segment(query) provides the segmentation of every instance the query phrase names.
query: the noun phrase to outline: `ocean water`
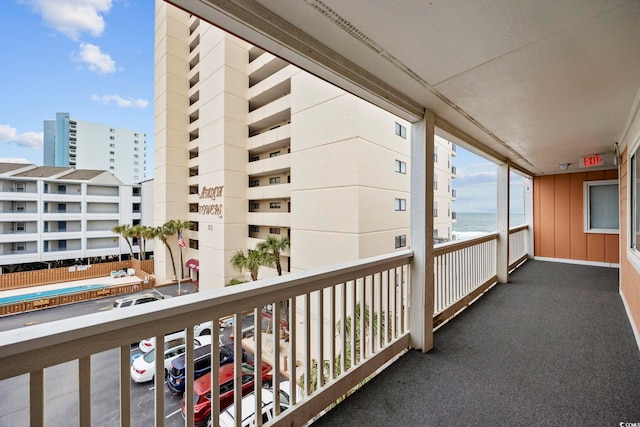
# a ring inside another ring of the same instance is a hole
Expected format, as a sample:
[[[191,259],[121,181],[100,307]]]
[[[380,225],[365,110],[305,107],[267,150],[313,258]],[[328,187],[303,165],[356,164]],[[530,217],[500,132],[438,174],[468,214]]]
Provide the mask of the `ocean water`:
[[[495,232],[497,228],[496,221],[496,213],[484,213],[462,212],[457,212],[457,216],[452,228],[452,234],[453,240],[463,240],[480,236],[487,233]],[[515,227],[524,224],[524,213],[512,213],[510,216],[510,227]]]

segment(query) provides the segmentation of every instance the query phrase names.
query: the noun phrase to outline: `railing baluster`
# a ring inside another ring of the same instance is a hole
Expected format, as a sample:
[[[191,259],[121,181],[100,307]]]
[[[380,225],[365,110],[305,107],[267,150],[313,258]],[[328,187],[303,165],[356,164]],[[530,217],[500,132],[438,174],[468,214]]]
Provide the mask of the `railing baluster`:
[[[360,298],[360,316],[359,323],[360,333],[359,337],[360,355],[360,364],[364,361],[366,357],[366,328],[365,328],[367,319],[366,318],[367,305],[366,304],[366,276],[359,278]]]
[[[280,415],[280,392],[279,394],[280,386],[280,301],[275,301],[272,306],[273,337],[273,371],[276,376],[276,378],[273,382],[274,407],[276,415]],[[242,388],[241,381],[241,374],[239,378],[240,384],[238,391]],[[256,383],[256,387],[258,387],[258,383]]]
[[[352,283],[351,288],[352,293],[351,306],[350,331],[350,346],[351,364],[351,368],[354,368],[356,364],[356,325],[355,321],[356,315],[356,305],[357,301],[356,288],[356,280],[354,280],[350,282]]]
[[[79,377],[79,422],[81,426],[91,426],[91,357],[87,356],[79,359],[78,373]]]
[[[306,396],[310,396],[312,391],[311,388],[311,342],[311,297],[310,293],[305,293],[305,329],[306,327],[305,336],[305,382],[305,392]]]
[[[262,370],[261,368],[263,347],[262,332],[262,307],[255,307],[253,311],[253,331],[254,329],[253,337],[255,346],[254,355],[254,370],[255,374],[254,383],[254,389],[256,398],[255,403],[254,413],[258,413],[260,410],[262,399],[262,386],[258,386],[262,384]],[[272,383],[278,382],[278,375],[274,368],[272,371]],[[212,407],[212,411],[217,410],[219,413],[219,396],[216,400],[217,404],[217,408]],[[262,425],[262,420],[256,417],[257,426]],[[219,378],[217,383],[219,388]],[[219,368],[217,372],[219,376]],[[241,385],[238,390],[241,390]]]
[[[317,348],[318,364],[318,373],[317,384],[318,388],[322,388],[324,385],[324,353],[323,349],[324,333],[324,289],[320,289],[317,293],[317,334],[316,338],[317,340],[316,344]]]
[[[193,412],[194,406],[194,397],[193,393],[194,381],[194,369],[195,365],[194,356],[194,325],[192,324],[185,329],[185,375],[184,382],[185,386],[184,391],[186,417],[185,419],[186,425],[191,426],[194,422],[194,416]],[[163,357],[164,349],[164,338],[160,341],[156,341],[156,357]],[[214,355],[219,354],[212,352],[211,357],[212,367],[215,363]]]
[[[164,357],[158,357],[159,351],[155,351],[156,356],[154,362],[156,374],[154,378],[154,411],[155,427],[164,427],[165,414],[164,395],[165,388],[164,379]],[[155,336],[155,343],[164,343],[164,335]]]
[[[131,424],[130,419],[131,406],[130,387],[131,382],[129,370],[130,368],[130,345],[120,346],[120,373],[119,371],[120,379],[120,423],[122,427],[130,427]]]
[[[295,389],[295,385],[297,381],[297,354],[296,349],[297,341],[296,314],[297,306],[295,296],[289,300],[289,356],[290,376],[291,384],[290,397],[293,405],[295,405],[297,401],[297,394]]]
[[[217,355],[220,354],[220,344],[221,342],[219,334],[219,329],[220,319],[219,315],[214,315],[212,322],[212,339],[211,343],[212,361],[210,380],[211,380],[211,400],[212,404],[211,411],[211,415],[212,425],[215,427],[219,427],[220,400],[219,395],[220,390],[219,389],[220,384],[219,377],[219,356],[217,364],[213,355]],[[255,360],[261,360],[258,355]],[[256,354],[258,354],[258,350],[256,350]],[[234,320],[234,326],[235,324],[235,318]]]
[[[347,363],[347,344],[346,329],[347,307],[347,284],[348,283],[344,282],[340,285],[341,287],[342,305],[341,309],[340,324],[341,365],[340,370],[341,374],[345,374]]]
[[[335,342],[336,326],[335,328],[336,320],[336,293],[335,286],[337,285],[332,285],[330,288],[330,303],[329,310],[330,316],[329,347],[329,355],[330,367],[329,378],[332,382],[335,378],[336,363]]]
[[[30,372],[29,377],[29,382],[30,388],[29,392],[30,406],[30,427],[40,427],[45,425],[44,414],[45,391],[44,390],[44,370],[41,369]]]

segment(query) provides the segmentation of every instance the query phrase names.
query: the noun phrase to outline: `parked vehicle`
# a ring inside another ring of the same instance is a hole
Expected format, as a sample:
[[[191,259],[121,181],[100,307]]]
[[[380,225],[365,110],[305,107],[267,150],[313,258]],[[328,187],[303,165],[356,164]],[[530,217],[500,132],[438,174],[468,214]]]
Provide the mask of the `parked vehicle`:
[[[211,371],[194,381],[194,423],[196,427],[204,427],[209,421],[211,413]],[[220,408],[224,409],[233,403],[234,395],[234,364],[230,363],[220,367],[219,373],[220,395]],[[255,367],[253,363],[242,363],[242,395],[244,396],[254,390],[255,371]],[[270,386],[272,381],[271,365],[263,361],[261,365],[262,379],[263,386]],[[184,395],[181,406],[181,410],[184,418],[186,412]]]
[[[115,300],[113,304],[113,308],[121,308],[133,306],[156,301],[172,297],[169,295],[163,295],[159,293],[155,294],[151,293],[143,293],[141,294],[131,295],[121,298]]]
[[[156,352],[154,349],[134,359],[131,367],[130,374],[133,381],[137,383],[152,381],[155,375],[155,356]],[[164,378],[166,378],[171,367],[171,362],[176,358],[185,353],[186,346],[183,339],[181,338],[176,340],[172,340],[165,343],[164,362]],[[211,336],[202,336],[194,339],[194,348],[196,348],[211,344]]]
[[[184,392],[185,382],[185,355],[183,354],[172,361],[172,366],[166,381],[168,387],[173,393],[180,394]],[[211,345],[207,345],[194,350],[194,380],[200,377],[211,371]],[[220,366],[234,362],[234,350],[225,346],[220,346],[219,361]],[[242,362],[247,361],[247,355],[243,348],[242,355]]]
[[[250,427],[255,425],[255,413],[256,401],[255,390],[242,398],[241,409],[242,418],[241,427]],[[275,411],[273,393],[270,389],[263,389],[261,394],[262,404],[262,422],[267,423],[275,418]],[[225,409],[221,411],[219,420],[220,422],[220,427],[235,427],[235,406],[232,404]],[[280,412],[287,410],[290,406],[290,397],[288,393],[289,387],[289,382],[285,381],[280,384]],[[211,417],[207,423],[207,427],[211,427],[213,423]],[[302,393],[297,385],[298,396],[301,397]]]
[[[197,337],[205,335],[211,335],[212,323],[211,321],[199,324],[194,327],[194,336]],[[146,353],[150,351],[155,348],[155,337],[149,337],[151,338],[144,339],[139,342],[139,348],[142,352]],[[180,338],[184,340],[186,337],[186,332],[183,330],[179,330],[166,335],[165,336],[165,342],[171,340]]]

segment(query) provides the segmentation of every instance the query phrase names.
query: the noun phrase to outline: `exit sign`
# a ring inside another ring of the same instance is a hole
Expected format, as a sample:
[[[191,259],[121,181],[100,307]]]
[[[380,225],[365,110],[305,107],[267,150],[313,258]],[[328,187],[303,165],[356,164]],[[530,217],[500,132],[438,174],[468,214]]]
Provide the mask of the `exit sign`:
[[[602,156],[603,155],[597,154],[595,155],[586,156],[582,157],[581,167],[590,167],[599,166],[603,164],[604,164],[604,160]]]

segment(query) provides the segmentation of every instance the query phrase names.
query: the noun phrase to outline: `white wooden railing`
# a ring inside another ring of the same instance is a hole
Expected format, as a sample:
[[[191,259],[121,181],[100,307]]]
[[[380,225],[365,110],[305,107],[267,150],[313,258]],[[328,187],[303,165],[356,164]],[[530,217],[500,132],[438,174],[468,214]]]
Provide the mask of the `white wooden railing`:
[[[509,230],[509,270],[513,269],[528,257],[528,240],[530,237],[530,232],[527,225],[521,225],[521,226],[513,228]]]
[[[124,427],[135,425],[131,402],[130,361],[131,344],[151,336],[162,343],[164,334],[181,329],[186,329],[188,343],[192,341],[194,325],[208,321],[218,322],[232,315],[235,354],[240,355],[243,347],[252,352],[255,360],[267,360],[272,364],[274,375],[274,396],[278,396],[279,382],[290,379],[288,393],[292,399],[292,407],[278,415],[277,422],[286,425],[301,425],[312,419],[409,347],[410,264],[414,253],[408,250],[373,258],[221,289],[173,298],[129,309],[113,310],[0,333],[0,381],[28,374],[29,414],[31,427],[45,425],[46,413],[45,372],[56,365],[74,361],[73,368],[64,372],[76,385],[77,414],[70,416],[82,426],[102,423],[92,418],[92,356],[107,350],[119,355],[119,360],[113,360],[119,381],[112,392],[119,397],[119,424]],[[434,248],[434,328],[439,326],[469,304],[497,282],[496,266],[498,233],[477,238],[439,245]],[[526,258],[526,237],[528,230],[526,226],[510,230],[511,258],[517,264]],[[165,386],[162,376],[156,376],[154,392],[155,426],[165,426]],[[185,399],[186,425],[193,425],[193,376],[187,375]],[[212,388],[212,414],[219,414],[219,386]],[[212,353],[218,354],[221,336],[218,328],[213,328]],[[211,378],[212,384],[219,384],[219,367],[214,363]],[[241,357],[235,357],[236,383],[240,383]],[[186,367],[193,366],[193,348],[187,348]],[[253,328],[243,325],[243,316],[253,315]],[[269,326],[264,327],[264,310],[273,313]],[[262,384],[261,370],[256,368],[255,384]],[[162,360],[156,357],[156,373],[163,370]],[[241,393],[235,393],[235,406],[240,407]],[[301,394],[296,393],[296,382],[302,386]],[[262,425],[259,416],[255,425]]]
[[[434,250],[434,327],[438,326],[453,316],[481,294],[489,287],[497,282],[497,232],[482,237],[438,245]]]
[[[279,415],[278,422],[287,425],[301,425],[314,417],[409,347],[409,283],[412,252],[408,250],[365,260],[347,263],[306,273],[295,274],[217,290],[182,296],[139,306],[134,309],[119,309],[12,330],[0,333],[0,381],[28,374],[30,426],[45,426],[47,394],[44,381],[47,370],[59,364],[73,362],[65,372],[68,382],[77,383],[78,414],[65,414],[65,426],[76,418],[81,426],[103,423],[92,418],[92,376],[97,374],[92,368],[92,355],[118,348],[119,360],[112,360],[119,375],[119,385],[111,396],[119,395],[119,424],[124,427],[135,425],[131,402],[130,359],[131,344],[149,336],[156,336],[156,342],[162,342],[165,333],[185,328],[188,342],[192,342],[194,325],[207,321],[217,321],[234,315],[235,355],[241,354],[243,342],[254,354],[255,360],[270,359],[274,374],[274,396],[278,396],[279,382],[291,378],[289,392],[294,406]],[[281,322],[272,321],[267,333],[255,333],[252,338],[243,339],[242,313],[254,313],[254,331],[263,331],[263,313],[265,307],[278,314],[288,301],[289,325],[296,325],[287,331],[276,326]],[[164,382],[161,375],[155,375],[155,426],[165,426]],[[186,374],[186,425],[193,425],[193,376]],[[211,377],[213,414],[219,413],[219,368],[215,362]],[[212,354],[219,352],[219,330],[213,327]],[[314,361],[322,361],[327,375],[314,375]],[[235,358],[236,385],[240,379],[241,357]],[[193,348],[187,347],[186,366],[193,366]],[[295,381],[303,383],[302,399],[295,391]],[[163,359],[156,357],[156,372],[163,372]],[[260,368],[256,370],[255,384],[262,384]],[[240,407],[241,393],[235,393],[235,406]],[[257,417],[256,425],[261,425],[261,417]]]

